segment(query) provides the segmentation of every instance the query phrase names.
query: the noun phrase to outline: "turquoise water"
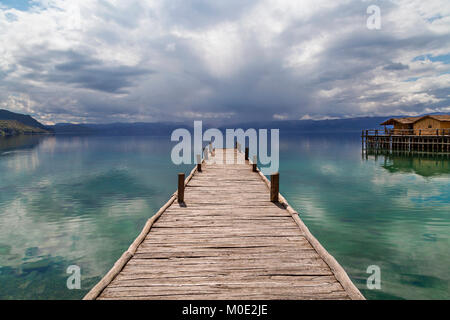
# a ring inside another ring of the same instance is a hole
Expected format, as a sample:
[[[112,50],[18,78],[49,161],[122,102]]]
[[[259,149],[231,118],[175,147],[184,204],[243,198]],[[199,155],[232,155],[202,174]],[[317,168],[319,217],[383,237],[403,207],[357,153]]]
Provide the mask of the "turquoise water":
[[[171,144],[168,137],[24,137],[0,139],[0,299],[80,299],[108,270],[139,233],[147,219],[162,206],[176,189],[177,172],[190,172],[190,166],[177,167],[170,162]],[[450,232],[450,161],[448,157],[435,158],[426,156],[378,155],[362,156],[358,133],[341,135],[330,139],[328,135],[282,137],[280,145],[280,177],[281,191],[322,244],[341,263],[360,290],[368,299],[449,299]],[[66,285],[67,267],[74,264],[81,268],[81,290],[69,290]],[[367,267],[375,264],[381,268],[381,290],[366,289]]]

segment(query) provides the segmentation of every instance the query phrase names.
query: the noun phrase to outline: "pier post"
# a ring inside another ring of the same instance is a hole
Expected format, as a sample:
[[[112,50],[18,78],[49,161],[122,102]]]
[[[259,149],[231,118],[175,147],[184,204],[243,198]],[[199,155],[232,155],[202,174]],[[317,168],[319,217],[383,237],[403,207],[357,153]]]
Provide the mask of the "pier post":
[[[185,180],[185,174],[183,173],[179,173],[178,176],[178,201],[179,203],[183,203],[184,202],[184,198]]]
[[[366,130],[365,135],[365,149],[367,150],[369,147],[369,136],[368,132],[370,131]]]
[[[245,160],[248,161],[249,159],[249,147],[246,147],[245,150]]]
[[[199,155],[197,155],[197,170],[198,172],[202,172],[202,168],[201,163],[202,163],[201,156]]]
[[[362,149],[364,152],[364,130],[362,130],[361,141],[362,139]]]
[[[273,202],[278,202],[279,200],[279,173],[276,173],[271,175],[271,182],[270,197],[270,201]]]
[[[257,172],[257,156],[255,155],[254,154],[253,159],[252,170],[253,172]]]

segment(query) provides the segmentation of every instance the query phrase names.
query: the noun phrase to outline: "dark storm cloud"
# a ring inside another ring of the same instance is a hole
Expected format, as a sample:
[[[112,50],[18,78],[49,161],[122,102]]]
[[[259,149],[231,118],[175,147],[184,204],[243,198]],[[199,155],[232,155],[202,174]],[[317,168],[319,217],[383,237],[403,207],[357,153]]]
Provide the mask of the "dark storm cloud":
[[[409,69],[409,66],[401,63],[392,63],[390,64],[385,66],[383,69],[386,70],[396,71],[401,70],[405,70]]]
[[[111,93],[126,93],[125,89],[131,87],[135,81],[139,80],[140,76],[151,74],[153,71],[140,67],[132,67],[120,65],[107,65],[99,59],[92,58],[88,55],[70,50],[71,51],[46,51],[19,59],[19,64],[29,70],[24,76],[26,78],[52,83],[72,85],[82,88],[101,91]]]
[[[107,67],[98,66],[94,67],[91,66],[82,68],[76,68],[75,64],[66,63],[64,64],[58,65],[54,68],[59,71],[45,77],[46,81],[71,84],[74,84],[82,88],[90,89],[112,93],[127,93],[124,89],[132,86],[134,81],[140,76],[151,73],[151,71],[139,68],[123,66]]]

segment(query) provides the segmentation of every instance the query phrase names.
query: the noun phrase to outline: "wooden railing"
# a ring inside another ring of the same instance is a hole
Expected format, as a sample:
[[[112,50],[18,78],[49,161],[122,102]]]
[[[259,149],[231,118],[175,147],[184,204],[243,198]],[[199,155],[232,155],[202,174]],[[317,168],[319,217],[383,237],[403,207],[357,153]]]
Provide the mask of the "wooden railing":
[[[431,129],[427,128],[423,129],[391,129],[388,128],[384,129],[371,129],[362,131],[362,136],[420,136],[450,136],[450,128],[440,129]]]

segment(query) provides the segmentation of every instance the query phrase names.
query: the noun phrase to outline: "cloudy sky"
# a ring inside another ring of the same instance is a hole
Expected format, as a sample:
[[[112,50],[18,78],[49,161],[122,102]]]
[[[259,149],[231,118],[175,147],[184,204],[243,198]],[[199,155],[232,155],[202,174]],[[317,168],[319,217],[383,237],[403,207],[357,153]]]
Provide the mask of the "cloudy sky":
[[[203,119],[213,121],[238,121],[284,119],[315,119],[372,115],[415,114],[435,111],[450,112],[450,1],[446,0],[323,0],[167,0],[0,0],[0,108],[32,115],[46,123],[66,122],[167,121]],[[374,5],[380,9],[381,28],[376,30],[376,13],[369,7]]]

